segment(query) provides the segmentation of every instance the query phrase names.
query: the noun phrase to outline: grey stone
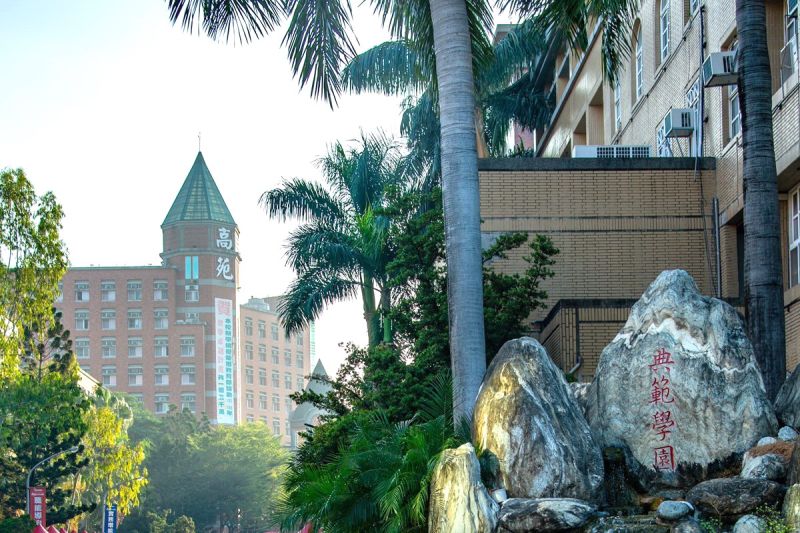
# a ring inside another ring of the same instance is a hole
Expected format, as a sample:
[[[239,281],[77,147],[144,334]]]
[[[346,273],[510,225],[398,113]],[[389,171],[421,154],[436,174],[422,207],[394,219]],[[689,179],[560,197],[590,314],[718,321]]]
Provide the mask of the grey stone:
[[[546,498],[534,499],[512,498],[503,503],[500,511],[497,532],[527,533],[532,532],[551,532],[577,529],[586,524],[596,514],[596,508],[588,502],[576,499],[566,498]]]
[[[782,511],[788,525],[793,528],[794,531],[800,531],[800,484],[794,484],[788,489],[782,505]]]
[[[798,433],[793,428],[788,426],[783,426],[785,427],[781,427],[778,433],[778,439],[785,441],[792,441],[798,437]]]
[[[689,502],[683,501],[663,501],[659,506],[657,510],[657,516],[661,519],[669,522],[673,522],[681,519],[687,516],[693,511],[693,507]]]
[[[589,387],[590,383],[580,382],[573,382],[569,384],[570,390],[575,400],[580,408],[582,413],[585,412],[585,409],[587,401],[587,394]]]
[[[428,531],[439,533],[461,532],[466,533],[491,533],[496,528],[499,505],[492,500],[481,480],[479,463],[472,444],[467,443],[455,449],[449,449],[444,451],[432,475],[428,524]]]
[[[591,523],[591,525],[583,530],[589,533],[669,533],[669,527],[657,523],[655,515],[635,515],[633,516],[621,516],[601,517]]]
[[[747,514],[762,505],[774,506],[782,501],[786,490],[784,486],[773,481],[758,479],[728,478],[720,478],[702,482],[691,489],[687,493],[687,498],[701,513],[714,516],[718,515],[731,517]]]
[[[699,522],[694,518],[689,518],[685,518],[681,520],[677,523],[670,529],[670,533],[705,533],[701,526]]]
[[[767,454],[755,457],[751,457],[749,454],[745,454],[741,476],[742,478],[759,479],[766,479],[775,481],[779,481],[785,479],[787,470],[784,460],[781,456],[774,454]]]
[[[765,533],[767,526],[766,521],[756,515],[745,515],[738,519],[733,528],[732,533]]]
[[[800,364],[785,381],[779,390],[775,400],[775,408],[778,418],[783,424],[793,427],[800,427]]]
[[[769,436],[766,436],[762,438],[757,442],[756,446],[761,446],[766,445],[773,444],[777,442],[777,439],[773,437]]]
[[[536,498],[557,497],[576,498],[596,502],[602,498],[603,464],[600,449],[595,443],[582,413],[572,395],[561,371],[557,368],[541,345],[531,337],[507,341],[489,367],[478,395],[473,416],[473,432],[476,445],[495,454],[499,461],[502,484],[511,498]]]
[[[726,302],[701,295],[689,274],[679,269],[661,273],[632,308],[626,324],[602,353],[595,377],[588,392],[586,415],[599,446],[621,446],[629,450],[631,470],[649,486],[688,487],[735,462],[764,435],[776,434],[777,424],[773,409],[767,398],[751,344],[746,335],[740,315]]]
[[[789,462],[787,468],[787,482],[789,486],[800,483],[800,446],[795,445],[792,450]]]

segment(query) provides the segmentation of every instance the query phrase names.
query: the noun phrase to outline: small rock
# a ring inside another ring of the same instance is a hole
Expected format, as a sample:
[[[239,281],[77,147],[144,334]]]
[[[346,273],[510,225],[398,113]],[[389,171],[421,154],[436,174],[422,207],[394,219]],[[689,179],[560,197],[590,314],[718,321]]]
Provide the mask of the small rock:
[[[545,532],[570,530],[582,527],[596,514],[596,508],[589,503],[581,500],[565,498],[546,498],[534,499],[512,498],[504,502],[500,510],[498,522],[498,530],[512,533]]]
[[[670,533],[704,533],[704,531],[700,524],[696,519],[692,518],[685,518],[676,524],[671,528]]]
[[[744,515],[735,524],[731,533],[763,533],[766,531],[767,523],[761,518],[754,515]]]
[[[792,441],[798,437],[798,433],[793,428],[788,426],[784,426],[779,430],[778,435],[778,439],[785,441]]]
[[[741,473],[741,478],[752,479],[766,479],[775,481],[779,481],[785,479],[787,470],[785,462],[781,456],[774,454],[767,454],[755,457],[746,456]]]
[[[603,517],[596,520],[589,526],[583,530],[587,533],[669,533],[669,527],[663,525],[657,524],[655,516],[651,515],[635,515],[633,516],[619,516]]]
[[[747,514],[763,504],[773,506],[782,501],[786,491],[785,487],[773,481],[758,479],[728,478],[720,478],[702,482],[688,491],[687,499],[702,513],[714,516],[737,516]]]
[[[766,437],[762,437],[757,443],[756,446],[762,446],[776,443],[777,439],[773,437],[769,436],[764,436]]]
[[[660,519],[671,522],[677,521],[687,516],[693,509],[692,505],[688,502],[684,501],[663,501],[659,506],[657,510],[657,515]]]
[[[800,484],[793,484],[788,490],[783,502],[782,511],[788,525],[795,531],[800,531]]]

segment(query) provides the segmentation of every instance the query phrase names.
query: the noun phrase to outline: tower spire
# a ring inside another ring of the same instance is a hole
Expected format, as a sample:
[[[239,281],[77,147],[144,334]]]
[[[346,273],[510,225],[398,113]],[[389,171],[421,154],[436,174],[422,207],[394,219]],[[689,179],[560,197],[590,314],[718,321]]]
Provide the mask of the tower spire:
[[[197,134],[198,142],[198,152],[202,151],[201,150],[201,133],[202,132],[198,131],[198,136]]]

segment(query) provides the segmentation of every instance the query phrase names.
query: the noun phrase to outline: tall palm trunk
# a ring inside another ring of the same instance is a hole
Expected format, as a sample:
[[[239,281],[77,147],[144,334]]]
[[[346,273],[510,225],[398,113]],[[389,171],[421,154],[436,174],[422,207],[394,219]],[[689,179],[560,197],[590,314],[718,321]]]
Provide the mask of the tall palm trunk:
[[[441,155],[448,289],[449,330],[454,400],[454,415],[456,420],[470,418],[486,366],[483,309],[479,200],[476,142],[474,91],[471,44],[465,0],[430,0],[438,83],[441,132]]]
[[[771,102],[772,89],[767,41],[765,3],[761,0],[736,0],[736,13],[739,47],[739,87],[743,141],[744,237],[745,302],[748,332],[763,375],[768,397],[773,400],[785,378],[785,333],[780,241],[780,227]]]
[[[378,345],[381,340],[380,321],[380,317],[377,311],[376,305],[375,294],[372,275],[362,274],[362,283],[361,290],[364,318],[367,326],[368,340],[369,347]]]

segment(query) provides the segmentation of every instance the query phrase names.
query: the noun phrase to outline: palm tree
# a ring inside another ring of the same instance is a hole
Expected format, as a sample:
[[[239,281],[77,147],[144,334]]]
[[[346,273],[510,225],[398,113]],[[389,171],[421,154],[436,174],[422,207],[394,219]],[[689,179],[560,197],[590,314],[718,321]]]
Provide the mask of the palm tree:
[[[361,295],[370,345],[391,341],[392,335],[388,314],[391,301],[390,289],[387,282],[386,267],[392,257],[388,242],[389,218],[380,213],[387,201],[386,196],[391,187],[404,185],[405,176],[401,171],[401,161],[395,144],[382,136],[363,136],[356,148],[346,148],[337,142],[319,162],[327,187],[300,179],[284,181],[281,187],[265,192],[260,201],[270,217],[295,217],[304,223],[291,233],[287,247],[287,261],[298,277],[290,286],[278,310],[285,328],[290,334],[298,331],[317,318],[327,304]]]

